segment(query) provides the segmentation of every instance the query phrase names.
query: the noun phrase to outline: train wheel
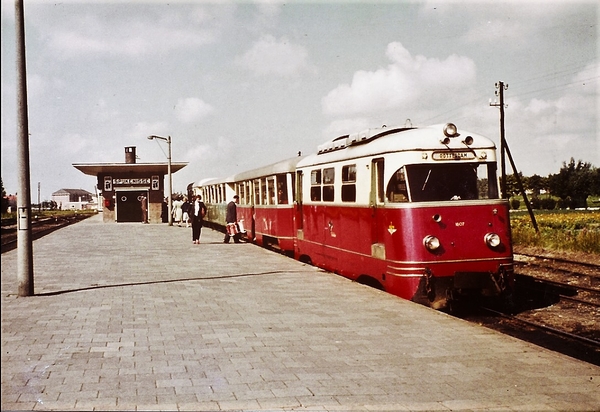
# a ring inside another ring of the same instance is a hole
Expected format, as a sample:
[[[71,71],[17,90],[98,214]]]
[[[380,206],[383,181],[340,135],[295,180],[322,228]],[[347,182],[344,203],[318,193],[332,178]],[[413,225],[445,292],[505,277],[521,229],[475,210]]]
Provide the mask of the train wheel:
[[[311,258],[307,255],[301,255],[298,260],[303,263],[308,264],[312,266],[313,264]]]

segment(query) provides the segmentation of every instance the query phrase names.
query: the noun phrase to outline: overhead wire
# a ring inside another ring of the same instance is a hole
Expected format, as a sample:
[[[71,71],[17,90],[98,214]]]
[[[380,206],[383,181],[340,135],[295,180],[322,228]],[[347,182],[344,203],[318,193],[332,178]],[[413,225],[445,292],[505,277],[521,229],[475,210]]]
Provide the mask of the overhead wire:
[[[565,65],[557,70],[553,70],[531,77],[510,83],[514,86],[525,85],[546,84],[553,80],[563,79],[569,75],[574,76],[594,64],[589,62],[578,62]],[[553,85],[548,85],[524,91],[520,93],[511,93],[510,98],[522,97],[529,96],[533,94],[540,94],[540,97],[550,97],[562,91],[579,86],[587,85],[587,83],[595,83],[600,79],[600,75],[597,76],[587,77],[583,79],[574,80]],[[423,120],[423,124],[427,124],[435,119],[444,117],[451,113],[455,113],[480,101],[486,101],[489,93],[479,95],[473,99],[456,105],[451,109],[431,117]]]

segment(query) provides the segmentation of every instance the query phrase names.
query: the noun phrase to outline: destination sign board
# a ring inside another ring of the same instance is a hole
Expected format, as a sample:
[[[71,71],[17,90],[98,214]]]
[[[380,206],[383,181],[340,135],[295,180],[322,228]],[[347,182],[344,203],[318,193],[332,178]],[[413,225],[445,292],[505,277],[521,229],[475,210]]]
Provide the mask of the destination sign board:
[[[433,160],[470,160],[475,159],[475,153],[471,151],[436,151],[438,152],[433,152],[432,156]]]

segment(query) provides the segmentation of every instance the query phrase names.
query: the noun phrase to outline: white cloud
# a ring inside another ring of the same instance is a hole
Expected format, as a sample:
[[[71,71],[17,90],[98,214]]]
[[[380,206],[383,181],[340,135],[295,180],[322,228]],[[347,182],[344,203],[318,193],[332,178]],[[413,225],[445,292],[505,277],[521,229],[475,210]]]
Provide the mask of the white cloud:
[[[351,119],[336,120],[330,123],[328,127],[324,130],[323,134],[326,141],[332,140],[332,138],[349,134],[364,130],[372,126],[367,119],[363,118],[355,118]]]
[[[101,15],[94,15],[90,13],[78,13],[78,8],[71,8],[68,23],[58,28],[54,27],[50,28],[51,22],[39,19],[35,24],[47,38],[48,49],[52,51],[55,57],[72,58],[79,58],[83,56],[104,57],[108,55],[137,57],[145,55],[163,54],[171,50],[194,48],[215,42],[220,31],[218,18],[203,8],[193,8],[187,13],[164,12],[160,9],[150,9],[146,15],[117,14]],[[229,11],[225,8],[224,13]]]
[[[344,84],[339,86],[322,99],[323,112],[328,115],[348,115],[400,108],[418,103],[424,107],[437,99],[452,98],[459,90],[462,96],[466,94],[465,89],[470,89],[475,81],[476,73],[475,63],[470,58],[452,55],[442,61],[420,55],[413,56],[398,42],[394,42],[387,46],[386,55],[392,62],[388,67],[372,71],[359,71],[354,74],[351,84]]]
[[[258,75],[267,75],[290,76],[295,75],[302,71],[315,71],[308,62],[308,53],[303,46],[292,44],[285,38],[277,39],[270,35],[265,35],[255,42],[251,48],[241,56],[236,57],[236,63]]]
[[[184,123],[191,123],[199,120],[205,117],[214,111],[213,107],[199,98],[189,97],[191,98],[179,99],[175,107],[175,113],[177,118]]]

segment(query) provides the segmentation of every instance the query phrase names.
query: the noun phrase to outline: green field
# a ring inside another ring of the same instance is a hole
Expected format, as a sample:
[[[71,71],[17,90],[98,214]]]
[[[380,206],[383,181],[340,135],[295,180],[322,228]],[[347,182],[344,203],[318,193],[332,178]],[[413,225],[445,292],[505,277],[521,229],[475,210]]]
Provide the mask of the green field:
[[[535,210],[534,214],[539,228],[539,234],[535,231],[530,217],[527,211],[519,210],[511,213],[511,222],[513,242],[515,246],[536,247],[553,250],[582,252],[600,255],[600,210]]]

